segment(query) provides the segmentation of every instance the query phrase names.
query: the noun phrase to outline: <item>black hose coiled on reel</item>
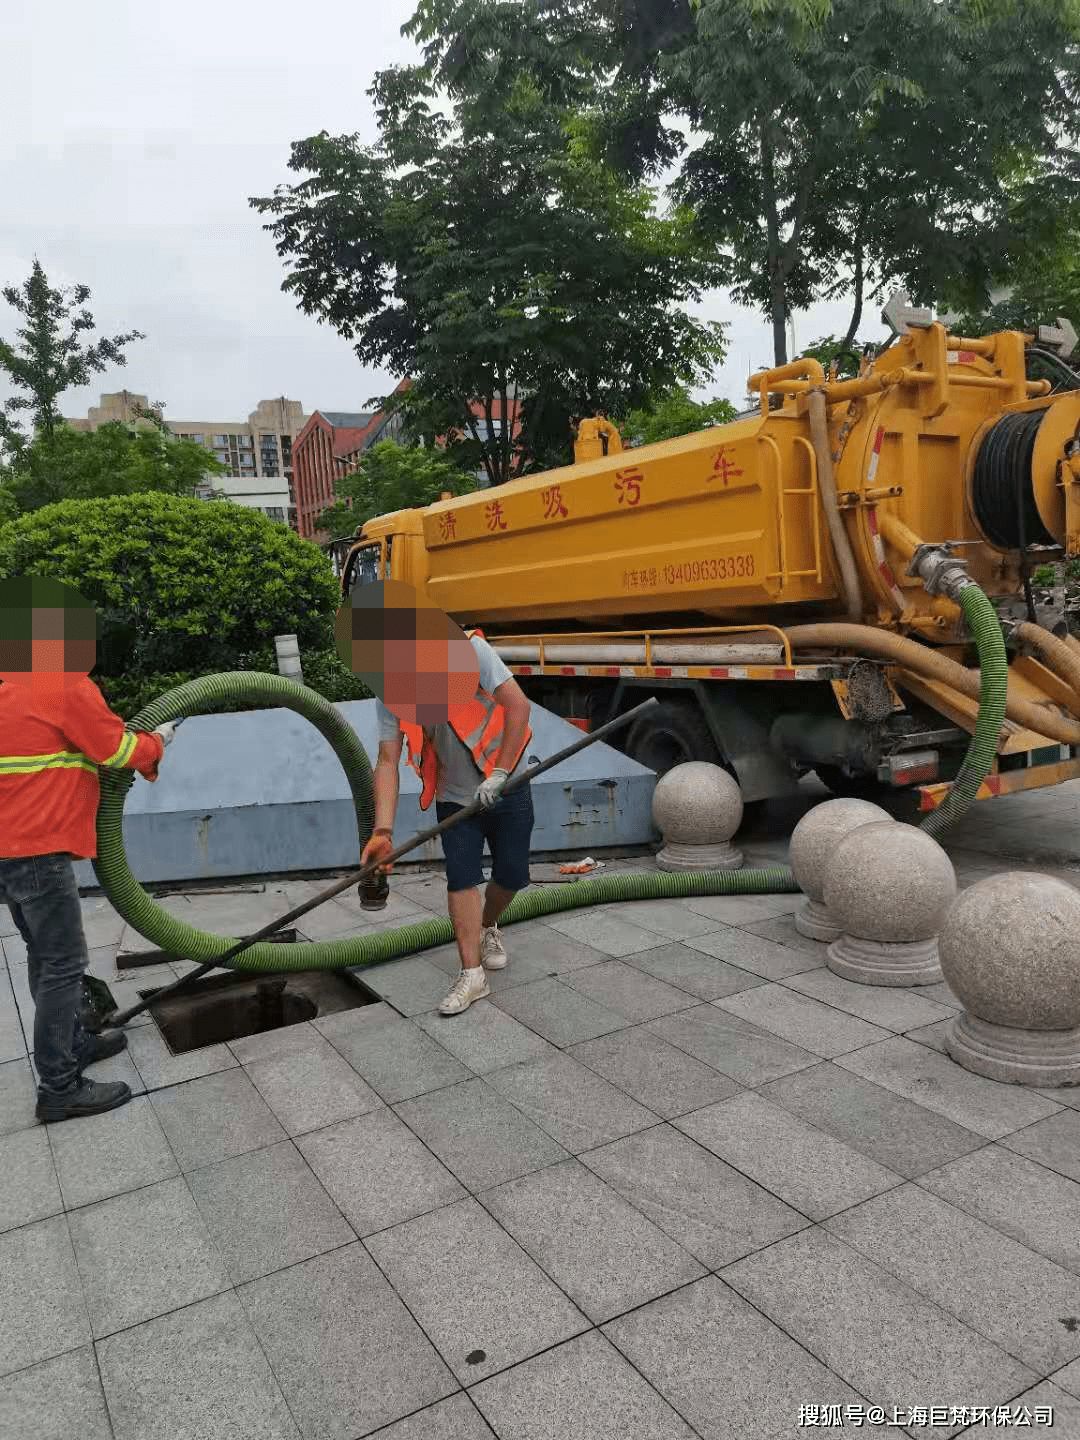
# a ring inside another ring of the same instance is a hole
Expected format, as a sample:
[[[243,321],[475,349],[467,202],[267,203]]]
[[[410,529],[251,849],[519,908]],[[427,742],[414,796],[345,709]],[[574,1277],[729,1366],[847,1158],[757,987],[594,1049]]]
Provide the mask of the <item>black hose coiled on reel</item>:
[[[976,520],[989,541],[1000,549],[1025,551],[1029,545],[1055,545],[1054,537],[1047,532],[1037,507],[1032,485],[1032,459],[1038,431],[1046,412],[1041,409],[1004,415],[987,433],[981,442],[975,463],[972,482],[972,504]]]

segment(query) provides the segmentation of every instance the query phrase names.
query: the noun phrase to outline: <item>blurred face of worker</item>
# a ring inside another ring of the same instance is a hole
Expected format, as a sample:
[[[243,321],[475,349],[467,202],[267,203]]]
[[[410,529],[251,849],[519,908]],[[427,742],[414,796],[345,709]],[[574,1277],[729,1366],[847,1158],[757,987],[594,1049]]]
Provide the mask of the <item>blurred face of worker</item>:
[[[401,722],[429,727],[452,719],[475,698],[478,681],[478,663],[469,639],[443,611],[432,606],[409,585],[393,580],[363,586],[339,609],[335,628],[338,651],[344,661]]]
[[[59,690],[86,676],[96,663],[97,616],[93,608],[70,587],[38,577],[22,577],[0,582],[0,680],[46,690]]]

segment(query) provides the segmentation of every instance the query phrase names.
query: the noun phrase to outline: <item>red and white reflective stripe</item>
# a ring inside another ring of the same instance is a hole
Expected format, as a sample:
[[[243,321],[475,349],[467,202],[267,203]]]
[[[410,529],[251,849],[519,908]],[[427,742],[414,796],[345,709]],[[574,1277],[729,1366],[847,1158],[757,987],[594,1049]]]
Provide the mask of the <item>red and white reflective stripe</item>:
[[[868,524],[872,540],[877,568],[890,592],[893,602],[900,614],[905,609],[906,603],[902,592],[896,582],[895,576],[886,559],[883,543],[878,529],[876,508],[869,508],[867,514]],[[884,427],[879,427],[876,433],[866,480],[866,488],[870,489],[876,476],[884,435]]]
[[[875,479],[885,432],[883,427],[879,427],[876,433],[871,458],[866,477],[867,488],[871,487]]]

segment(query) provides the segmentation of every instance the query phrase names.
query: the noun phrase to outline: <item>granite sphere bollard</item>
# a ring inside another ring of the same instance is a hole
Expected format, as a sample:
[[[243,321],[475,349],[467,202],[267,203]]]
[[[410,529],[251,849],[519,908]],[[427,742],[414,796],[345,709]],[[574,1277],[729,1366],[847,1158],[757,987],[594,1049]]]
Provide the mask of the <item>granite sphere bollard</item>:
[[[827,949],[826,964],[835,974],[863,984],[906,986],[933,984],[942,979],[938,950],[938,933],[956,893],[955,873],[946,852],[933,838],[918,828],[890,820],[858,827],[837,844],[826,864],[823,902],[843,933]]]
[[[827,942],[837,939],[841,932],[825,907],[823,893],[826,864],[837,844],[849,833],[865,824],[891,822],[891,818],[882,807],[858,798],[838,798],[821,803],[804,815],[793,830],[790,843],[790,863],[796,879],[807,900],[794,917],[795,926],[805,937]]]
[[[965,1010],[950,1026],[946,1035],[946,1051],[964,1068],[1000,1081],[1044,1087],[1080,1085],[1080,892],[1062,880],[1037,873],[1005,872],[979,881],[961,894],[950,909],[940,934],[941,967],[945,978]]]
[[[741,822],[743,811],[742,797],[736,780],[719,766],[704,761],[692,761],[675,766],[658,781],[652,801],[653,819],[664,838],[664,846],[656,857],[659,869],[673,871],[736,869],[743,865],[743,853],[730,843]]]

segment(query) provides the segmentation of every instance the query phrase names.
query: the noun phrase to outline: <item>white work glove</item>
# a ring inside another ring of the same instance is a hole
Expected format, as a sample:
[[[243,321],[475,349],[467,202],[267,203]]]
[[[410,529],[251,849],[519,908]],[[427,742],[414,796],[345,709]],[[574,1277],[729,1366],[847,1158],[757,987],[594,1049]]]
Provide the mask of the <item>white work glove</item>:
[[[167,747],[174,738],[176,727],[176,722],[166,722],[159,726],[152,732],[162,738],[163,746]]]
[[[475,798],[479,800],[481,805],[484,809],[490,808],[497,803],[509,778],[509,772],[504,769],[496,768],[489,777],[484,780],[478,788]]]

